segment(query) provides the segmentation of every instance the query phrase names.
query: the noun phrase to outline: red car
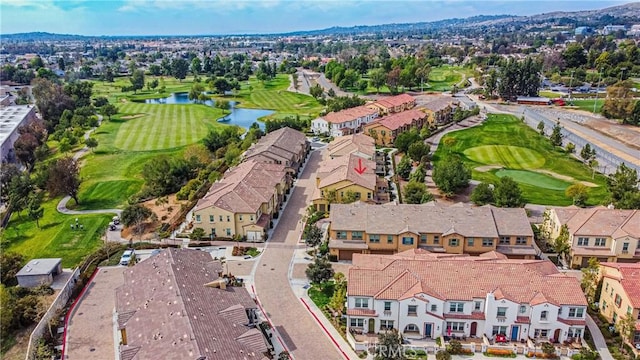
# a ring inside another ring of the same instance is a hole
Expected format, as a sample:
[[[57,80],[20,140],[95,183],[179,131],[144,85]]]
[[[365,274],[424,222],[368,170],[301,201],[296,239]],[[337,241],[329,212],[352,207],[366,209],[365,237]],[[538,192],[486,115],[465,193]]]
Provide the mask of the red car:
[[[506,335],[502,334],[496,334],[495,337],[495,342],[498,343],[507,343],[508,341]]]

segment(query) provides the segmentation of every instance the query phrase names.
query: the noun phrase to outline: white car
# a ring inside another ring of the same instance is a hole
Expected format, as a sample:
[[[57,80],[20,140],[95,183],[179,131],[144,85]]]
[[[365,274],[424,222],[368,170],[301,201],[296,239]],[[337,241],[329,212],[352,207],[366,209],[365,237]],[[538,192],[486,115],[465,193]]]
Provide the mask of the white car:
[[[120,260],[120,265],[127,266],[135,259],[135,252],[133,249],[129,249],[124,252]]]

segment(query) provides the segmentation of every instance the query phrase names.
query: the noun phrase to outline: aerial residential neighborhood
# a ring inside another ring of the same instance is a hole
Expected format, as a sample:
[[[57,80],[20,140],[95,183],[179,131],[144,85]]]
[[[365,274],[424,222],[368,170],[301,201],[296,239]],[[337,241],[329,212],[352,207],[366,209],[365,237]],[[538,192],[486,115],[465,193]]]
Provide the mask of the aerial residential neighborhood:
[[[7,1],[0,3],[0,359],[50,360],[55,359],[337,360],[480,359],[640,360],[640,8],[640,4],[614,0],[598,2],[352,1],[255,2],[113,0],[109,1]]]

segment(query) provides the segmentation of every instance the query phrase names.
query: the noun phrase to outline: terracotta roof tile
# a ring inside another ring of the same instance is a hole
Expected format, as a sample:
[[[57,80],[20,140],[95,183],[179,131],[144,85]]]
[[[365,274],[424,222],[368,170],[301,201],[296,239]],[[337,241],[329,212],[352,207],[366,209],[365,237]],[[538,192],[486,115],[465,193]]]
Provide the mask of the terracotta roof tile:
[[[368,124],[377,124],[383,126],[388,129],[392,131],[397,129],[403,126],[411,125],[415,121],[426,118],[428,116],[424,112],[417,109],[410,109],[402,112],[394,113],[376,120]]]
[[[369,116],[373,115],[378,114],[378,109],[372,109],[364,105],[356,107],[347,109],[336,112],[331,112],[321,117],[323,119],[329,123],[335,124],[347,122],[355,120],[361,117]]]
[[[383,106],[387,108],[399,106],[406,104],[415,103],[415,98],[408,94],[401,94],[399,95],[381,98],[375,101],[374,104],[378,104]]]
[[[244,155],[245,159],[257,158],[263,156],[269,158],[274,157],[282,158],[291,163],[307,146],[307,139],[304,133],[287,127],[270,132],[261,138],[246,151]]]
[[[615,263],[603,262],[600,266],[606,266],[618,269],[620,273],[620,279],[615,279],[620,282],[634,308],[640,308],[640,263]]]
[[[365,159],[354,154],[350,154],[332,159],[328,159],[321,163],[317,171],[317,176],[320,180],[318,188],[322,188],[346,180],[358,185],[362,186],[373,191],[375,190],[377,176],[375,173],[376,164],[374,161]],[[358,173],[355,169],[361,165],[366,168],[362,174]]]
[[[375,311],[375,310],[370,309],[355,308],[351,309],[347,309],[347,315],[354,316],[365,316],[376,317],[378,316]]]

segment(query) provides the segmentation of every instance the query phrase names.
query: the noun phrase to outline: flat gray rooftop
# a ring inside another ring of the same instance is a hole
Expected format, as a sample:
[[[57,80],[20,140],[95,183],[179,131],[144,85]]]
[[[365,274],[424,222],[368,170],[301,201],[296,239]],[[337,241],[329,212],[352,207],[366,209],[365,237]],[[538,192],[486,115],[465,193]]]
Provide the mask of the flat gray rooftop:
[[[52,272],[61,262],[62,258],[44,258],[40,259],[34,259],[28,262],[15,276],[38,275],[46,275]]]
[[[0,107],[0,143],[4,142],[14,130],[16,128],[20,125],[25,117],[34,109],[34,105],[14,105],[10,106]]]

